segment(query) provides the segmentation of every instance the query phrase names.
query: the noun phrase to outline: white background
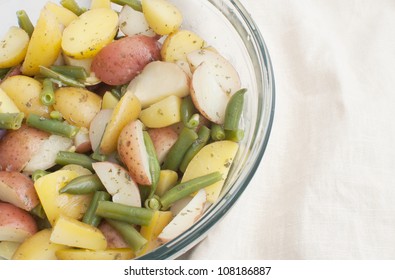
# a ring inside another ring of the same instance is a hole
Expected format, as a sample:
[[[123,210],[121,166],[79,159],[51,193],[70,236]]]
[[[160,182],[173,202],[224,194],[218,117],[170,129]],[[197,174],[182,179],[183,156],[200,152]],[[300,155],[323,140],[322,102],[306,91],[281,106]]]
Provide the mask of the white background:
[[[205,240],[183,257],[191,259],[341,259],[395,259],[395,43],[395,1],[391,0],[245,0],[241,1],[250,12],[260,29],[270,52],[275,74],[276,88],[276,104],[275,119],[269,144],[258,172],[240,200],[225,218],[214,229]]]

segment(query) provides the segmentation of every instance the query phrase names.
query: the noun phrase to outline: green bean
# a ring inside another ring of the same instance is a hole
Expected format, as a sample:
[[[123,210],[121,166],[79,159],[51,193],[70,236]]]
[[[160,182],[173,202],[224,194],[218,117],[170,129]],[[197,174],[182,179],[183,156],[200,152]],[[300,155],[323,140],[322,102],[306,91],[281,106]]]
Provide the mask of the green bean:
[[[211,129],[211,136],[212,140],[216,141],[220,141],[225,139],[225,131],[223,127],[221,125],[217,124],[212,124]]]
[[[38,169],[40,170],[35,170],[32,174],[31,176],[33,181],[34,182],[35,182],[40,178],[50,173],[50,172],[44,170]]]
[[[34,27],[30,19],[25,10],[18,10],[16,13],[19,27],[21,28],[31,37],[32,34],[34,30]]]
[[[232,95],[226,107],[224,125],[224,129],[227,130],[235,130],[239,128],[239,124],[242,112],[243,112],[244,100],[244,96],[247,89],[244,88],[237,91],[237,92]]]
[[[41,203],[38,204],[38,205],[33,208],[30,212],[32,214],[41,219],[45,219],[46,217],[46,215]]]
[[[73,138],[78,132],[79,128],[75,126],[71,125],[66,122],[63,122],[52,119],[50,119],[31,113],[27,118],[26,123],[30,126],[50,133],[53,134],[64,136],[69,138]]]
[[[153,218],[154,212],[153,210],[139,207],[135,207],[113,202],[107,201],[99,201],[96,211],[96,214],[102,217],[121,221],[133,224],[148,226]]]
[[[61,0],[60,3],[63,7],[69,10],[75,14],[79,16],[86,11],[85,9],[80,7],[76,1],[72,0]]]
[[[61,113],[58,111],[54,110],[50,112],[50,118],[58,121],[63,121],[63,117]]]
[[[117,231],[133,250],[135,252],[137,252],[143,248],[144,246],[148,241],[136,230],[134,226],[127,223],[114,220],[110,219],[106,219],[107,222]]]
[[[0,113],[0,129],[7,129],[16,130],[20,128],[22,124],[24,117],[24,113],[22,112],[18,112],[20,113]]]
[[[81,67],[82,66],[62,65],[54,65],[50,67],[50,69],[58,73],[74,79],[81,80],[85,81],[84,80],[88,77],[88,75],[86,71],[85,68]]]
[[[235,129],[237,130],[225,130],[225,139],[228,140],[235,142],[240,142],[244,137],[244,130],[240,129]]]
[[[92,165],[95,161],[90,157],[84,154],[74,153],[76,152],[63,151],[59,151],[57,154],[55,159],[55,163],[59,164],[64,166],[70,164],[76,164],[86,168],[90,170],[90,171],[94,171]]]
[[[180,166],[179,170],[184,173],[189,163],[196,154],[206,145],[210,138],[210,129],[205,126],[201,126],[198,132],[198,137],[193,143],[187,151],[180,165]]]
[[[197,133],[191,129],[187,128],[188,127],[183,127],[177,140],[174,144],[170,149],[164,161],[163,165],[163,169],[168,169],[176,171],[178,170],[182,160],[186,152],[192,144],[198,137]]]
[[[0,79],[2,79],[8,74],[11,69],[12,68],[0,68]]]
[[[59,193],[78,194],[87,194],[92,193],[96,191],[100,191],[105,190],[105,188],[103,184],[99,178],[96,174],[88,174],[90,175],[85,175],[79,176],[75,178],[69,182],[62,188],[59,191]]]
[[[201,189],[211,185],[221,180],[223,175],[219,171],[214,172],[180,183],[169,190],[165,192],[165,193],[158,201],[161,205],[161,210],[166,210],[175,202]]]
[[[159,180],[160,174],[160,166],[159,162],[157,158],[156,151],[151,139],[147,131],[143,131],[144,143],[147,151],[149,164],[150,173],[152,182],[150,188],[150,192],[148,196],[148,200],[149,199],[154,195]]]
[[[96,215],[97,204],[98,206],[99,201],[108,201],[111,199],[111,195],[108,193],[104,191],[96,191],[93,196],[91,200],[87,210],[84,215],[82,219],[82,222],[97,227],[101,221],[103,217]]]
[[[195,123],[196,116],[194,117],[195,119],[194,119],[191,121],[192,116],[196,115],[196,113],[197,111],[193,103],[192,99],[190,95],[189,95],[185,97],[184,97],[181,102],[180,113],[181,111],[181,120],[184,125],[185,126],[189,128],[194,128],[195,126],[192,127],[190,126],[195,124]]]
[[[193,114],[187,123],[187,127],[192,129],[197,127],[199,125],[200,121],[200,116],[197,112],[196,114]]]
[[[47,78],[49,78],[54,82],[61,85],[68,86],[77,87],[81,87],[79,88],[85,87],[84,83],[79,82],[78,80],[74,79],[73,78],[59,73],[54,71],[51,69],[40,65],[39,67],[40,71],[40,74]]]
[[[133,8],[134,10],[139,11],[141,12],[142,10],[141,2],[138,0],[111,0],[111,2],[122,6],[127,5]]]
[[[97,149],[89,156],[96,161],[106,161],[108,160],[108,156],[100,153],[100,148]]]
[[[43,105],[48,106],[52,106],[55,101],[55,95],[52,81],[48,78],[45,78],[43,81],[43,88],[40,94],[40,100]]]

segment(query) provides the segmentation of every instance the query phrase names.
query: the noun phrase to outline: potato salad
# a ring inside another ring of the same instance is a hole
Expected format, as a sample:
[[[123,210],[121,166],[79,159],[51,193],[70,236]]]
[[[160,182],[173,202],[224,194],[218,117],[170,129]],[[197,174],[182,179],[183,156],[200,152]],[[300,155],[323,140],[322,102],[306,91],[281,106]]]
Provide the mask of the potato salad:
[[[242,88],[239,76],[233,64],[200,35],[183,27],[183,14],[170,0],[92,0],[87,7],[74,0],[63,0],[57,3],[49,1],[42,7],[36,21],[32,22],[29,10],[20,9],[15,16],[15,24],[0,36],[0,259],[26,259],[45,260],[60,259],[79,260],[83,259],[102,260],[137,258],[176,238],[194,224],[212,204],[218,200],[244,135],[242,116],[246,89]]]

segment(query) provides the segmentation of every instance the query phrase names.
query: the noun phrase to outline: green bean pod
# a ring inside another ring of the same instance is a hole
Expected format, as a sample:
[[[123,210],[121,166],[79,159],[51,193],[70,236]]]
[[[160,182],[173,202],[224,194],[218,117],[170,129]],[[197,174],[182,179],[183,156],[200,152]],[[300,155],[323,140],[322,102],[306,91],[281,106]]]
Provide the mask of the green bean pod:
[[[111,2],[119,5],[123,6],[127,5],[131,7],[135,10],[141,12],[142,12],[142,6],[140,1],[136,0],[111,0]]]
[[[0,129],[5,129],[16,130],[20,128],[22,124],[24,117],[24,113],[22,112],[18,112],[20,113],[0,113]]]
[[[162,168],[165,169],[169,169],[174,171],[178,170],[184,156],[187,151],[192,144],[198,137],[197,133],[191,129],[184,127],[181,132],[177,140],[170,149],[164,161]]]
[[[19,27],[22,29],[31,37],[32,34],[34,30],[34,26],[31,21],[25,10],[18,10],[16,13]]]
[[[44,170],[38,169],[40,170],[36,170],[32,173],[31,177],[33,181],[34,182],[38,180],[40,178],[50,173],[50,172]]]
[[[34,114],[31,113],[27,118],[26,123],[30,126],[50,133],[53,134],[64,136],[70,138],[72,138],[78,133],[79,129],[78,127],[71,125],[65,122],[57,121],[59,120],[45,118],[38,115]]]
[[[196,123],[196,116],[197,111],[193,103],[192,99],[190,95],[188,95],[182,99],[181,104],[180,110],[181,114],[181,120],[184,125],[185,126],[189,128],[194,128]],[[191,121],[191,119],[194,115],[194,117]],[[197,119],[198,122],[200,120],[198,119]]]
[[[64,65],[54,65],[50,67],[50,69],[60,74],[73,78],[73,79],[82,80],[84,81],[88,76],[87,72],[86,72],[85,68],[84,68],[80,66]]]
[[[244,137],[244,130],[240,129],[235,129],[237,130],[225,130],[225,139],[228,140],[235,142],[240,142]]]
[[[66,86],[77,87],[84,88],[85,87],[84,83],[82,83],[76,79],[73,78],[59,73],[54,71],[51,69],[40,65],[39,67],[40,71],[40,74],[47,78],[49,78],[54,82]]]
[[[201,189],[211,185],[221,180],[223,175],[218,171],[214,172],[180,183],[169,190],[158,200],[161,205],[161,210],[166,210],[175,202],[191,194],[200,190]]]
[[[66,165],[70,164],[74,164],[79,165],[88,169],[91,171],[95,171],[94,170],[92,166],[92,163],[96,162],[95,160],[88,156],[84,154],[74,153],[76,152],[63,151],[59,151],[56,156],[55,161],[57,164],[65,166]]]
[[[108,193],[104,191],[96,191],[93,196],[87,210],[84,215],[82,219],[82,222],[97,227],[100,223],[103,217],[96,215],[97,204],[98,206],[99,201],[108,201],[111,199],[111,195]]]
[[[225,139],[225,131],[223,127],[221,125],[217,124],[212,124],[211,129],[211,139],[215,141],[220,141]]]
[[[48,78],[45,78],[43,81],[43,88],[40,94],[40,100],[42,104],[46,106],[50,106],[54,104],[55,100],[55,95],[52,80]]]
[[[125,222],[132,224],[148,226],[153,218],[154,212],[153,210],[139,207],[135,207],[113,202],[107,201],[99,201],[96,211],[96,214],[104,218],[112,219]]]
[[[241,116],[243,111],[244,101],[244,96],[247,89],[243,88],[234,93],[231,97],[226,107],[224,125],[224,129],[227,130],[236,130],[239,128],[239,124]]]
[[[151,139],[147,131],[143,131],[144,143],[147,151],[148,157],[149,166],[151,178],[152,183],[150,187],[150,192],[148,196],[148,199],[152,197],[154,194],[156,190],[160,175],[160,166],[159,162],[157,158],[156,151]]]
[[[206,145],[210,138],[210,129],[205,126],[201,126],[198,132],[198,137],[193,143],[187,151],[180,165],[180,166],[179,170],[184,173],[189,163],[196,154]]]
[[[85,9],[80,7],[76,1],[74,0],[61,0],[60,3],[63,7],[69,10],[78,16],[85,12]]]
[[[78,194],[86,194],[93,193],[93,192],[105,190],[105,188],[103,184],[99,178],[96,174],[88,174],[90,175],[85,175],[79,176],[75,178],[69,182],[62,188],[59,191],[59,193]]]
[[[106,219],[106,220],[122,237],[134,251],[135,252],[137,252],[143,248],[144,246],[148,241],[136,230],[134,226],[127,223],[114,220],[110,219]]]

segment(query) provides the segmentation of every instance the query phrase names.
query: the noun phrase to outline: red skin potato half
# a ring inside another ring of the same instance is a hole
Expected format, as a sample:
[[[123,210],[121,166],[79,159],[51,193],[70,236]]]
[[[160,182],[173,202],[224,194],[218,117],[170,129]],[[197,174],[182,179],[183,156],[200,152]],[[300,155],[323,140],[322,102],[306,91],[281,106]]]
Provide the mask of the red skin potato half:
[[[122,85],[127,83],[137,76],[148,63],[156,60],[160,60],[160,52],[161,46],[159,42],[154,38],[143,35],[134,35],[136,36],[125,37],[118,40],[114,41],[102,49],[94,58],[91,65],[91,71],[103,82],[109,85]]]

